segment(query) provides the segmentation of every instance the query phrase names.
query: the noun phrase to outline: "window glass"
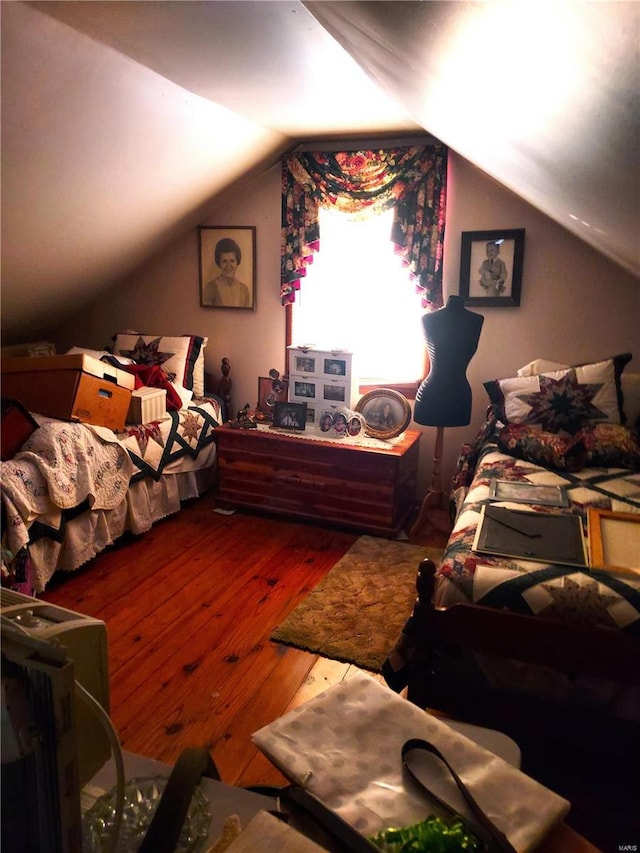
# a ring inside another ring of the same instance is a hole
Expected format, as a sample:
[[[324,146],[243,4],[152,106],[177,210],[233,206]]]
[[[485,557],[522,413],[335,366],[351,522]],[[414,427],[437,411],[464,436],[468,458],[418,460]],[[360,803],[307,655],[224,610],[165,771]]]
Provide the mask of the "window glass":
[[[297,294],[292,313],[292,345],[310,345],[327,349],[343,349],[354,353],[356,373],[362,383],[378,384],[416,381],[423,372],[425,348],[421,320],[424,312],[420,298],[390,240],[393,210],[362,220],[351,220],[347,214],[320,208],[320,251],[316,253]]]

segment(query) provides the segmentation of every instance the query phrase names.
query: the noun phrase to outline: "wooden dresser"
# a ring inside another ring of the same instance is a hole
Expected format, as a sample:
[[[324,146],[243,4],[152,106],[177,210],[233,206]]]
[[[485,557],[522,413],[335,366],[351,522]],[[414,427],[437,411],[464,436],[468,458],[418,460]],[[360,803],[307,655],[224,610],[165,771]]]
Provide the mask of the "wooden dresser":
[[[219,483],[218,496],[222,503],[264,510],[297,518],[319,520],[380,536],[395,536],[400,532],[414,504],[418,464],[420,431],[407,430],[401,439],[382,448],[361,446],[348,442],[331,442],[300,437],[269,429],[249,430],[233,428],[226,424],[217,429]]]

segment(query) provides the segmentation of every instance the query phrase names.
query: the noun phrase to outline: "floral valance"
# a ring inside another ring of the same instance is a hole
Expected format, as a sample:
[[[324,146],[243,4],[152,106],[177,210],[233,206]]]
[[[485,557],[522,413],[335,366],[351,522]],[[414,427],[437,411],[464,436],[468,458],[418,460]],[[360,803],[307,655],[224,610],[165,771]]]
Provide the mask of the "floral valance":
[[[294,302],[300,282],[320,245],[318,210],[319,206],[332,207],[351,214],[380,213],[394,207],[392,238],[395,252],[399,255],[421,293],[424,307],[440,307],[442,303],[442,263],[446,201],[447,148],[437,143],[429,146],[342,152],[297,152],[285,158],[282,165],[282,218],[281,295],[283,304]]]

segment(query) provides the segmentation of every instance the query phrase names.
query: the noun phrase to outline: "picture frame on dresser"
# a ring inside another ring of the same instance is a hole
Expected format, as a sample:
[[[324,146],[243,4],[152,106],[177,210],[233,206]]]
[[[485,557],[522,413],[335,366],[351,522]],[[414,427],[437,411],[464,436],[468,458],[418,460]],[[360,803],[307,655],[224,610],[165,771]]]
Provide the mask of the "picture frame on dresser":
[[[461,250],[459,295],[465,300],[465,304],[490,307],[520,306],[525,238],[525,229],[508,229],[467,232],[461,232]]]
[[[366,422],[365,433],[370,436],[384,440],[397,437],[407,429],[411,419],[411,410],[409,402],[402,394],[392,389],[381,388],[373,390],[363,395],[356,405],[355,410],[363,416]]]
[[[268,377],[258,377],[258,389],[257,410],[260,415],[262,420],[269,421],[273,420],[274,405],[278,402],[286,402],[288,395],[288,379]]]
[[[201,307],[219,309],[256,310],[256,226],[198,226],[199,287]]]
[[[274,404],[272,428],[294,431],[305,431],[307,420],[307,403],[283,402],[278,401]]]

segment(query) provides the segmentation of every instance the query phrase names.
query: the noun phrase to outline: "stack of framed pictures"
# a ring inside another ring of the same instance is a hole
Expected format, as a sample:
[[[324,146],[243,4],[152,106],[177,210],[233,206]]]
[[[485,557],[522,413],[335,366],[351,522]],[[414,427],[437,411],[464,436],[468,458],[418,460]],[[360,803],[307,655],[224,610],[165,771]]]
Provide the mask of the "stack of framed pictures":
[[[569,506],[568,494],[562,486],[526,483],[520,481],[494,480],[490,487],[490,499],[497,503],[488,503],[482,507],[480,521],[477,527],[472,548],[475,552],[624,574],[640,577],[640,514],[617,512],[597,507],[588,507],[586,521],[579,512],[557,512]],[[529,504],[527,509],[519,509],[499,504],[496,502]],[[548,511],[530,508],[533,506],[549,507]]]

